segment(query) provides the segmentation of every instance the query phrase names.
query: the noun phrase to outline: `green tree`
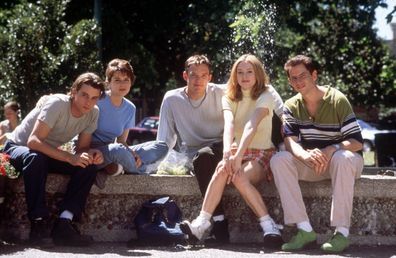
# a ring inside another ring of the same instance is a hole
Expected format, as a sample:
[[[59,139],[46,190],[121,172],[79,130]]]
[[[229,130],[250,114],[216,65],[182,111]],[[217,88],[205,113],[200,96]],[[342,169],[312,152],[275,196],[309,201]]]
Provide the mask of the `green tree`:
[[[277,35],[276,42],[280,59],[283,63],[289,56],[301,53],[309,54],[320,64],[321,83],[334,85],[346,93],[353,104],[367,106],[365,107],[393,106],[393,98],[396,92],[396,63],[382,43],[376,36],[372,28],[375,18],[375,8],[384,5],[384,1],[378,0],[344,1],[335,1],[318,0],[309,2],[301,1],[285,1],[279,4],[279,17],[282,21]],[[279,73],[277,77],[280,84],[285,84],[285,77]],[[281,68],[281,63],[277,66]]]
[[[35,4],[23,1],[9,9],[1,11],[8,13],[7,22],[4,26],[0,27],[0,94],[3,102],[9,99],[14,99],[20,103],[24,114],[33,108],[40,95],[59,92],[65,92],[77,75],[88,70],[97,72],[102,70],[97,55],[95,44],[96,36],[100,31],[98,27],[93,20],[83,20],[73,25],[67,25],[64,20],[65,12],[68,1],[43,0]]]

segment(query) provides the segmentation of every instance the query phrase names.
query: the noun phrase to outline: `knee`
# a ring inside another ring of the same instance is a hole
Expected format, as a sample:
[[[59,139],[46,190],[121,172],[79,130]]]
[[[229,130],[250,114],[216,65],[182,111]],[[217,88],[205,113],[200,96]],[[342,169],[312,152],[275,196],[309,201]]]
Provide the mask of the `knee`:
[[[45,155],[41,153],[35,152],[30,152],[24,159],[23,166],[24,176],[29,175],[36,174],[34,175],[46,174],[48,173],[48,169],[46,169],[48,162],[48,157]]]
[[[162,153],[167,153],[169,148],[168,149],[168,144],[167,146],[166,142],[162,141],[156,141],[156,143],[158,150]]]
[[[48,157],[45,155],[39,152],[30,152],[25,158],[25,165],[38,165],[47,164],[48,162]]]
[[[249,180],[248,179],[245,174],[240,175],[242,176],[235,177],[233,181],[233,185],[237,188],[239,192],[242,192],[247,189],[250,184]]]
[[[156,153],[156,159],[161,159],[167,155],[169,149],[167,144],[165,143],[167,142],[161,141],[157,141],[156,144],[156,150],[155,155]]]
[[[344,150],[339,150],[333,154],[333,156],[331,160],[331,165],[339,167],[343,167],[342,171],[340,172],[344,172],[345,170],[349,170],[355,172],[363,169],[363,158],[358,154],[350,151]],[[338,172],[337,168],[334,172]]]
[[[204,162],[210,162],[214,157],[214,153],[209,149],[211,148],[202,148],[204,149],[200,149],[196,154],[193,159],[194,167],[197,163]]]
[[[270,166],[273,173],[279,169],[276,168],[279,168],[279,164],[284,164],[290,161],[293,157],[291,153],[287,151],[283,151],[275,153],[270,160]]]
[[[227,180],[228,176],[228,175],[224,169],[220,168],[221,169],[216,170],[212,177],[212,180],[216,180],[214,181],[221,180]]]
[[[113,161],[117,160],[117,158],[122,157],[128,156],[129,157],[131,155],[129,151],[124,145],[118,143],[108,144],[108,155],[113,158],[115,158],[111,160]]]
[[[84,170],[83,173],[84,174],[88,177],[91,178],[95,178],[98,170],[98,167],[95,165],[91,165],[87,166]]]

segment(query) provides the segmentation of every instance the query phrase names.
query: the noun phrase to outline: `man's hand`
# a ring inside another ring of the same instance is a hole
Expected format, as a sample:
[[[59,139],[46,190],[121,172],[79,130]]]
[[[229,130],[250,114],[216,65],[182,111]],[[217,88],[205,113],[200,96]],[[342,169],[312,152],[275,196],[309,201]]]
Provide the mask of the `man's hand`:
[[[90,149],[88,152],[89,156],[90,155],[92,162],[91,164],[97,165],[103,163],[103,161],[104,161],[102,152],[96,149]]]
[[[77,153],[71,156],[69,163],[74,166],[79,166],[84,168],[91,164],[93,164],[93,157],[87,152],[83,152],[81,153]]]
[[[309,166],[314,169],[315,174],[319,175],[321,174],[327,169],[328,163],[331,157],[329,159],[326,154],[322,152],[322,150],[316,148],[314,149],[310,149],[305,151],[305,155],[302,156],[302,159],[304,163],[305,163]]]

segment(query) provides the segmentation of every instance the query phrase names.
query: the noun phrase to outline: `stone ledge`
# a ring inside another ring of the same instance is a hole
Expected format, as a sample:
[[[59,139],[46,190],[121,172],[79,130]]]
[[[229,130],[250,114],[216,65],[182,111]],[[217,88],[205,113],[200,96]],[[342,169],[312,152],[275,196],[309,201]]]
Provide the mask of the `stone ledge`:
[[[198,185],[194,176],[190,176],[144,175],[121,175],[123,176],[111,177],[107,180],[105,189],[100,189],[93,185],[91,191],[91,195],[114,195],[125,194],[148,195],[166,195],[189,196],[201,196]],[[360,179],[356,181],[355,188],[355,198],[396,198],[396,191],[394,191],[396,184],[396,177],[391,176],[373,175],[363,175]],[[331,188],[329,179],[318,182],[300,182],[302,192],[304,197],[327,197],[331,195]],[[48,175],[47,193],[64,193],[68,182],[68,176],[59,174],[52,174]],[[278,196],[275,184],[264,182],[259,187],[263,196],[274,197]],[[24,193],[24,187],[22,179],[10,182],[10,188],[13,193]],[[233,187],[227,187],[225,194],[234,196],[239,194]]]
[[[132,238],[136,237],[133,223],[133,219],[141,205],[145,200],[169,194],[176,201],[183,212],[185,218],[192,219],[198,214],[202,203],[202,198],[195,178],[191,176],[155,176],[124,175],[109,178],[105,189],[101,190],[94,186],[91,191],[81,226],[82,232],[92,234],[97,241],[126,241]],[[356,182],[351,231],[351,242],[357,244],[396,244],[396,190],[396,177],[371,175],[364,175]],[[262,239],[255,217],[234,188],[227,187],[224,196],[224,208],[228,219],[232,242],[258,242]],[[329,221],[331,201],[331,186],[329,180],[314,183],[300,182],[307,210],[314,228],[320,235],[320,241],[331,234],[329,227]],[[26,205],[24,199],[24,188],[22,179],[9,181],[8,193],[5,204],[5,211],[0,228],[3,234],[10,235],[20,239],[26,239],[28,235],[29,223],[26,217]],[[50,174],[47,181],[48,204],[55,215],[56,211],[56,202],[60,200],[68,181],[68,176],[56,174]],[[283,223],[283,214],[277,192],[273,183],[263,183],[259,188],[271,214],[278,223]],[[286,236],[292,230],[286,229]]]

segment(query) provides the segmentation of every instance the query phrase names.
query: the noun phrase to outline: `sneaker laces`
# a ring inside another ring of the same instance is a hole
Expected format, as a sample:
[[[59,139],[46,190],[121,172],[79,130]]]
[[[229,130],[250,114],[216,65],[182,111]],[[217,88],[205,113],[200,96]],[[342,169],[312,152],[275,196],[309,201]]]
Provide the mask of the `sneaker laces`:
[[[268,226],[270,226],[269,230],[265,231],[264,232],[264,236],[269,235],[267,234],[272,234],[281,235],[280,230],[283,229],[283,225],[277,224],[271,219],[269,224],[271,224]]]

